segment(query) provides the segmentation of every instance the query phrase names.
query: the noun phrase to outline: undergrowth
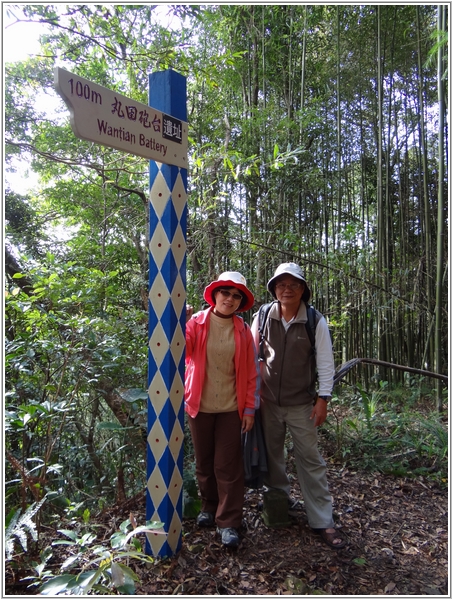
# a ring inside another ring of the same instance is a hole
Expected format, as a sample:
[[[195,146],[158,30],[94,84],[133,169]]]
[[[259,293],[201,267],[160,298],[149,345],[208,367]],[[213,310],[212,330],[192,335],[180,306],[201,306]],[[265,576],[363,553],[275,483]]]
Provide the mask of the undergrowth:
[[[140,538],[144,534],[163,534],[162,523],[149,521],[144,526],[139,526],[131,519],[125,520],[107,542],[99,541],[95,523],[90,524],[86,518],[74,524],[72,529],[57,529],[58,538],[41,550],[38,559],[30,557],[29,568],[32,574],[21,579],[26,582],[31,593],[47,596],[66,595],[125,595],[135,595],[135,584],[139,579],[132,567],[135,561],[152,564],[155,560],[146,554],[142,548],[143,542]],[[14,561],[15,536],[19,540],[23,550],[28,550],[25,542],[27,531],[30,532],[30,526],[22,527],[36,514],[36,505],[32,505],[19,520],[15,516],[6,532],[7,552],[7,563]],[[55,547],[63,545],[67,547],[67,556],[63,563],[53,564],[52,559]],[[20,536],[17,529],[21,529]]]
[[[446,488],[448,468],[448,433],[446,416],[435,411],[434,393],[417,386],[393,389],[384,381],[374,390],[368,391],[358,387],[349,389],[343,388],[333,398],[329,407],[329,418],[320,430],[320,443],[324,455],[329,454],[333,460],[358,470],[373,471],[400,477],[424,477]],[[133,562],[152,563],[153,559],[143,551],[141,538],[147,533],[162,533],[162,524],[149,522],[139,527],[132,519],[125,521],[107,542],[100,542],[96,534],[96,524],[88,508],[74,502],[65,508],[65,516],[51,522],[58,533],[52,543],[44,547],[40,543],[38,521],[44,523],[46,514],[43,510],[51,500],[52,492],[48,492],[43,499],[20,509],[16,507],[8,513],[5,532],[6,564],[10,571],[18,570],[20,560],[27,564],[30,575],[22,579],[30,591],[41,595],[134,594],[137,575],[131,567]],[[185,447],[183,505],[183,517],[194,517],[200,509],[195,473],[195,462],[190,435],[185,435]],[[68,549],[65,561],[57,566],[53,562],[52,556],[57,545],[63,545]],[[31,548],[27,542],[30,537],[36,544]]]
[[[413,477],[421,475],[446,487],[448,474],[448,434],[446,414],[439,414],[435,409],[434,393],[418,384],[407,388],[402,387],[392,388],[385,382],[381,382],[375,391],[365,391],[360,386],[347,390],[343,390],[331,400],[329,418],[320,433],[323,442],[333,454],[335,459],[355,468],[398,476]],[[445,391],[445,404],[447,400]]]

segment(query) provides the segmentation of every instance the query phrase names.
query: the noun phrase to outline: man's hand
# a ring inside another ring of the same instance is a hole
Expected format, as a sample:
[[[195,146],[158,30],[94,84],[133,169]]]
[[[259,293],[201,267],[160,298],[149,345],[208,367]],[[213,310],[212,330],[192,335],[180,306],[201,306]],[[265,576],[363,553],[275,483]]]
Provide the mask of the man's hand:
[[[318,398],[314,406],[311,414],[310,419],[314,419],[314,427],[320,426],[324,423],[327,417],[327,401]]]
[[[251,430],[253,426],[254,422],[254,416],[248,415],[244,415],[242,419],[242,433],[245,433]]]

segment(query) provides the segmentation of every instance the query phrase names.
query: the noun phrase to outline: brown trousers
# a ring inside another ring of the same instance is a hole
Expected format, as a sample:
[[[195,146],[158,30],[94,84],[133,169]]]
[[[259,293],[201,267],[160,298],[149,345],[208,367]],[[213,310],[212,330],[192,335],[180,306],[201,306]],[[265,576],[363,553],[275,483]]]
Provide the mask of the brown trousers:
[[[199,412],[195,418],[188,417],[195,452],[196,466],[196,474],[202,502],[202,511],[214,514],[217,526],[221,528],[233,527],[238,529],[241,525],[244,499],[244,467],[241,440],[241,422],[238,411],[224,413],[205,413]]]

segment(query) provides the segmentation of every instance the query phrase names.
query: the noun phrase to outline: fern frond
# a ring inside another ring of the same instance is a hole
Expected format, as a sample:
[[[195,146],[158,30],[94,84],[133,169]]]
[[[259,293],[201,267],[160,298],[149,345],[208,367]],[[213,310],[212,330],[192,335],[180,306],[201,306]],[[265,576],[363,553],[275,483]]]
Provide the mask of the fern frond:
[[[38,502],[36,502],[29,506],[25,512],[20,516],[20,509],[14,514],[5,532],[5,549],[7,561],[11,559],[14,551],[14,537],[18,540],[24,551],[27,551],[27,531],[34,541],[37,541],[38,537],[36,525],[32,519],[37,513],[46,500],[46,495]]]
[[[8,539],[11,537],[12,532],[14,529],[18,521],[20,513],[21,513],[21,509],[18,509],[14,514],[11,519],[9,524],[5,532],[5,538]]]

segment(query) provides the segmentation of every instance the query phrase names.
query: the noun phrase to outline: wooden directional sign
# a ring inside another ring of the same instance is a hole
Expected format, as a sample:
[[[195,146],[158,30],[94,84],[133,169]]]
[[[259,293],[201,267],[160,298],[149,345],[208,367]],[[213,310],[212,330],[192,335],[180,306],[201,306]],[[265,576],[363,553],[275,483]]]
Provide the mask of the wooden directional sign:
[[[80,138],[158,162],[187,169],[188,127],[187,123],[115,92],[58,67],[55,70],[55,88],[69,108],[71,126],[75,135]]]

